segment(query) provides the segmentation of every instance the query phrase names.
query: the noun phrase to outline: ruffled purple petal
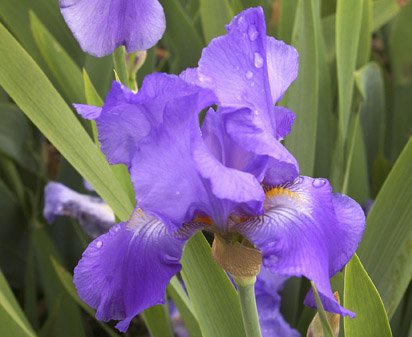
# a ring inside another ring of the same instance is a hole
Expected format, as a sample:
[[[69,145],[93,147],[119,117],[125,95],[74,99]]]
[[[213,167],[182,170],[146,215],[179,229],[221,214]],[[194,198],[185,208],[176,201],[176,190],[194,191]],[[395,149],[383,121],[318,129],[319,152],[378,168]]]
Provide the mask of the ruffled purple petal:
[[[324,179],[315,179],[307,177],[299,177],[292,183],[275,187],[268,191],[265,206],[265,216],[254,218],[237,226],[237,230],[249,239],[263,253],[263,264],[274,273],[287,276],[304,276],[314,281],[322,299],[326,310],[345,315],[353,316],[353,313],[340,306],[335,300],[328,280],[345,265],[354,253],[362,236],[365,225],[365,217],[360,206],[349,197],[333,193],[328,181]],[[311,299],[307,299],[306,304],[314,305]]]
[[[213,39],[203,52],[197,69],[188,69],[180,75],[186,81],[214,90],[219,100],[220,106],[227,107],[243,108],[247,107],[257,115],[260,120],[259,124],[265,125],[265,131],[278,139],[284,138],[290,129],[293,118],[288,118],[288,123],[278,126],[284,115],[281,109],[273,109],[273,105],[279,100],[293,80],[297,77],[298,65],[298,55],[296,50],[283,42],[267,36],[263,9],[259,7],[245,10],[235,17],[227,28],[227,35]]]
[[[264,16],[262,8],[252,8],[244,11],[235,17],[227,28],[228,34],[213,39],[203,51],[197,70],[186,71],[182,76],[186,79],[213,90],[218,98],[222,107],[248,108],[259,113],[263,123],[273,134],[276,127],[273,111],[273,101],[271,97],[266,58],[266,29]]]
[[[99,57],[110,54],[120,45],[125,45],[128,52],[132,52],[149,49],[161,38],[165,30],[165,18],[163,10],[160,4],[157,0],[60,0],[59,2],[62,15],[84,51]]]
[[[232,211],[245,212],[249,214],[261,214],[264,195],[259,183],[253,175],[226,167],[210,151],[203,141],[198,122],[198,112],[212,102],[214,97],[210,96],[206,101],[201,97],[205,97],[201,88],[197,87],[199,92],[186,96],[178,97],[164,107],[163,123],[142,141],[133,161],[131,173],[137,196],[137,201],[141,208],[159,217],[167,224],[177,225],[191,220],[197,212],[202,212],[211,217],[218,226],[225,226],[227,218]]]
[[[259,181],[263,181],[264,174],[268,160],[265,156],[257,156],[254,152],[250,151],[233,140],[228,131],[227,133],[225,119],[231,114],[222,113],[223,108],[216,111],[210,109],[207,113],[202,126],[202,136],[205,143],[213,155],[225,166],[253,174]]]
[[[213,104],[215,100],[214,96],[207,90],[186,83],[176,76],[157,73],[146,77],[140,90],[137,95],[118,82],[113,83],[100,114],[95,117],[102,150],[111,164],[117,164],[122,163],[130,167],[132,158],[137,150],[141,141],[163,122],[163,111],[166,105],[181,97],[190,97],[194,98],[193,104],[200,108],[208,104]],[[92,116],[88,112],[94,108],[82,105],[75,105],[81,115]]]
[[[185,243],[195,231],[201,229],[201,225],[197,224],[186,225],[174,232],[169,232],[163,223],[152,217],[144,214],[137,210],[132,216],[128,223],[121,223],[115,226],[107,233],[99,237],[90,243],[74,271],[74,282],[80,297],[90,306],[96,309],[96,319],[107,321],[112,319],[121,321],[115,326],[121,331],[126,331],[132,319],[145,309],[155,305],[164,303],[165,289],[171,278],[181,269],[180,260]]]
[[[292,329],[284,319],[280,311],[281,298],[278,292],[282,290],[284,283],[287,279],[287,277],[283,277],[279,275],[275,275],[265,268],[262,268],[258,276],[255,285],[255,292],[260,325],[262,334],[262,337],[272,337],[276,336],[287,337],[299,337],[300,335],[296,330]]]
[[[290,85],[297,77],[298,73],[299,55],[295,48],[287,44],[272,37],[267,37],[266,42],[266,52],[270,86],[273,102],[278,102],[282,97]]]
[[[266,131],[266,126],[255,112],[248,109],[242,109],[225,114],[224,121],[227,134],[242,148],[256,155],[252,162],[256,162],[263,171],[259,176],[255,170],[256,177],[264,176],[264,180],[265,184],[276,185],[287,181],[291,181],[297,177],[299,173],[299,169],[297,161],[279,141],[270,133]],[[262,168],[261,163],[262,159],[266,159],[266,165]]]
[[[59,183],[53,182],[49,182],[45,188],[45,203],[43,211],[43,215],[49,223],[52,223],[57,216],[68,216],[79,221],[81,226],[90,237],[94,238],[108,231],[115,224],[115,217],[113,212],[109,206],[103,202],[100,198],[87,195],[80,194]]]

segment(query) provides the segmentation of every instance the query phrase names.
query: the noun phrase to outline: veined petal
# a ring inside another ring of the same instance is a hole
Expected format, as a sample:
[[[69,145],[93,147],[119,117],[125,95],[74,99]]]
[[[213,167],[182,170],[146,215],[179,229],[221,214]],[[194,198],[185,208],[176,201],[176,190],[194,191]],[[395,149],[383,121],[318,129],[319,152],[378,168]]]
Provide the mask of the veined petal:
[[[295,48],[287,44],[272,37],[267,37],[266,44],[266,50],[269,79],[273,102],[278,102],[282,97],[290,85],[296,78],[298,74],[299,55]]]
[[[80,296],[87,304],[96,309],[96,319],[107,321],[112,319],[121,321],[115,326],[121,331],[126,331],[132,319],[138,314],[151,306],[164,303],[165,289],[171,278],[181,269],[180,260],[185,243],[195,231],[201,229],[202,224],[191,224],[185,225],[177,231],[169,232],[163,223],[150,216],[143,214],[140,210],[136,210],[128,222],[116,225],[107,233],[99,237],[90,243],[74,271],[74,282]]]
[[[112,53],[117,46],[125,45],[128,52],[132,52],[149,49],[162,37],[165,29],[165,18],[163,10],[160,4],[157,0],[60,0],[59,3],[62,14],[66,22],[72,31],[84,51],[99,57]]]
[[[252,162],[265,159],[266,157],[266,163],[261,174],[264,178],[265,184],[276,185],[287,181],[291,181],[298,176],[299,172],[298,164],[296,160],[280,142],[270,133],[268,133],[259,116],[254,112],[248,109],[242,109],[225,114],[224,118],[225,128],[228,135],[242,148],[255,154]],[[282,112],[282,124],[287,124],[283,120],[288,118],[284,112]],[[256,172],[255,176],[259,177]]]
[[[57,216],[68,216],[78,220],[81,226],[90,237],[94,238],[108,231],[115,224],[115,217],[113,212],[109,206],[103,202],[100,198],[87,195],[80,194],[59,183],[53,182],[49,182],[45,188],[45,202],[43,214],[49,223],[52,223]]]
[[[256,114],[263,129],[277,139],[284,138],[290,130],[293,119],[288,118],[289,124],[286,128],[283,123],[278,131],[278,124],[284,115],[281,109],[273,109],[273,105],[279,100],[291,83],[297,77],[298,65],[298,55],[296,50],[292,47],[271,37],[266,36],[266,28],[264,14],[262,8],[258,7],[245,10],[235,17],[227,28],[228,34],[213,39],[203,52],[197,69],[188,69],[180,75],[187,81],[213,90],[219,99],[220,107],[248,108]],[[282,116],[277,116],[278,112]]]
[[[279,293],[282,289],[287,277],[280,276],[272,273],[264,267],[262,267],[255,284],[255,292],[260,325],[262,334],[262,337],[273,337],[277,336],[286,337],[299,337],[300,335],[296,330],[292,329],[284,319],[280,311],[281,298]]]
[[[227,218],[231,212],[236,211],[251,214],[261,214],[264,194],[259,182],[250,174],[226,167],[218,158],[214,157],[203,141],[199,126],[197,113],[201,107],[193,105],[194,99],[188,96],[165,106],[163,121],[165,122],[141,144],[132,165],[132,180],[138,197],[137,201],[140,207],[159,217],[167,224],[176,225],[191,220],[197,212],[207,213],[219,227],[225,226]]]
[[[198,84],[213,90],[218,98],[222,107],[248,108],[254,111],[258,111],[263,124],[273,133],[276,128],[276,122],[272,112],[274,102],[271,97],[266,56],[266,29],[263,11],[260,7],[247,9],[235,17],[227,28],[228,34],[213,39],[203,51],[197,70]],[[193,70],[191,76],[193,82],[194,76]],[[184,74],[185,78],[189,79],[188,74]]]
[[[211,108],[207,113],[202,126],[202,136],[206,145],[214,156],[225,166],[253,174],[257,179],[259,181],[263,181],[265,170],[268,160],[266,156],[258,156],[250,150],[255,150],[254,147],[243,146],[241,141],[239,145],[231,136],[227,130],[225,119],[230,119],[231,113],[222,113],[223,109],[219,108],[216,112]],[[239,135],[239,141],[244,139]],[[233,126],[233,131],[237,127]]]
[[[354,253],[362,236],[365,225],[365,217],[362,210],[358,204],[347,196],[332,193],[332,189],[326,179],[315,179],[307,177],[299,177],[294,182],[272,188],[267,193],[264,216],[255,218],[238,225],[237,230],[249,239],[263,253],[263,264],[274,273],[287,276],[304,276],[314,281],[323,301],[326,310],[337,313],[352,316],[351,312],[340,306],[335,300],[328,280],[345,265]],[[308,300],[307,304],[315,304]]]
[[[188,97],[192,98],[191,107],[201,110],[206,105],[213,104],[216,99],[210,91],[186,83],[176,76],[157,73],[146,77],[140,90],[137,95],[118,82],[113,83],[100,114],[93,113],[97,108],[80,105],[76,105],[80,114],[89,116],[95,116],[97,126],[102,150],[111,164],[121,163],[130,166],[133,157],[138,148],[141,141],[158,127],[162,123],[165,106],[180,98]]]

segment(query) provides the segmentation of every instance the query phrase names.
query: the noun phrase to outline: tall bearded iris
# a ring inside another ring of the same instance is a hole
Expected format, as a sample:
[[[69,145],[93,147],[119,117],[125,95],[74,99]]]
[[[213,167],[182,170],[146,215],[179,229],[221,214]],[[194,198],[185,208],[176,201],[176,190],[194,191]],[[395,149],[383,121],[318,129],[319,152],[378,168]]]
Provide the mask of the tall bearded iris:
[[[77,105],[78,111],[86,118],[96,120],[101,147],[111,164],[123,163],[128,166],[136,195],[137,206],[128,222],[119,224],[90,244],[75,270],[74,281],[82,299],[97,310],[96,315],[100,320],[120,319],[117,328],[124,332],[134,316],[149,307],[163,302],[165,289],[171,277],[181,269],[180,260],[185,243],[197,230],[207,230],[217,233],[216,242],[239,237],[257,249],[267,270],[282,276],[305,276],[314,282],[328,311],[352,315],[335,301],[328,279],[346,264],[355,251],[364,228],[364,215],[358,204],[348,197],[333,193],[327,180],[299,176],[297,163],[279,141],[290,131],[294,117],[293,113],[284,108],[274,106],[297,75],[297,54],[293,48],[266,36],[263,13],[259,7],[241,13],[232,21],[227,35],[216,39],[205,49],[197,69],[190,69],[179,77],[156,73],[147,77],[138,93],[134,93],[114,82],[103,108]],[[218,106],[217,111],[209,109],[201,129],[198,122],[198,112],[212,105]],[[313,305],[313,298],[308,295],[307,304]]]
[[[160,4],[157,0],[60,0],[59,3],[62,15],[84,51],[99,57],[112,53],[117,46],[125,45],[127,51],[132,52],[149,49],[161,38],[165,30],[165,19],[163,10]]]

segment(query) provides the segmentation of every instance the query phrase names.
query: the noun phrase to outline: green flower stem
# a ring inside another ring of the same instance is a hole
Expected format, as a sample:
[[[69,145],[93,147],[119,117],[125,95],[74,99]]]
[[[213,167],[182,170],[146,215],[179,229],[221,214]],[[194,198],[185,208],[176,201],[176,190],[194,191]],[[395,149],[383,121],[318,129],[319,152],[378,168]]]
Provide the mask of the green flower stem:
[[[246,334],[247,337],[262,337],[261,333],[256,303],[254,287],[256,279],[255,277],[246,279],[245,278],[239,279],[234,279],[238,287],[238,292],[240,300],[243,321]]]

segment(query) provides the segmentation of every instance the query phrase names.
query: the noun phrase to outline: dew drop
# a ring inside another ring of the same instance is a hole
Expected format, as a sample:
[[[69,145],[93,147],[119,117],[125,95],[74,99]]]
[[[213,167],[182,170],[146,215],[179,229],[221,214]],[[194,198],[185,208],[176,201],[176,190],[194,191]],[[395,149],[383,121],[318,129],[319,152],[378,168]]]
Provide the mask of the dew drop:
[[[324,186],[326,182],[326,179],[320,178],[318,179],[314,179],[312,182],[313,187],[318,188]]]
[[[99,241],[96,242],[96,248],[100,249],[103,245],[103,242],[99,240]]]
[[[181,193],[180,191],[176,191],[175,193],[178,197]]]
[[[256,40],[259,34],[255,26],[254,25],[250,25],[248,29],[248,35],[251,42],[252,40],[252,42]]]
[[[247,71],[245,75],[247,79],[251,79],[254,75],[252,71]]]
[[[261,68],[263,65],[263,59],[260,53],[256,52],[254,54],[254,64],[256,68]]]
[[[252,88],[255,84],[256,83],[252,81],[250,84],[250,85]]]

